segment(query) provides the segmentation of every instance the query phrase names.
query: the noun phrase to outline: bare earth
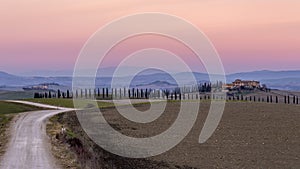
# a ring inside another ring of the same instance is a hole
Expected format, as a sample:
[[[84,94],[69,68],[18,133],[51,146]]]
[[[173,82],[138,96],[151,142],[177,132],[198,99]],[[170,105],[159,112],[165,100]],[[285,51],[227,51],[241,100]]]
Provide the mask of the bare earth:
[[[69,111],[69,109],[63,109],[59,110],[44,110],[40,111],[28,112],[21,114],[19,118],[13,123],[11,134],[11,138],[6,152],[4,155],[0,164],[0,169],[39,169],[37,168],[45,169],[49,169],[58,168],[53,157],[52,156],[49,145],[49,139],[46,134],[45,127],[46,123],[45,122],[49,117],[62,112]],[[56,107],[39,104],[25,102],[23,103],[30,104],[36,106],[48,108],[58,108]],[[18,101],[19,103],[22,102],[23,101]]]
[[[300,168],[300,105],[293,105],[260,103],[238,102],[230,102],[226,103],[225,110],[221,121],[217,129],[210,139],[203,144],[198,144],[199,135],[209,108],[209,103],[204,101],[201,105],[198,118],[193,128],[186,138],[179,144],[175,147],[167,152],[157,156],[144,159],[133,159],[120,157],[109,153],[99,147],[90,141],[84,134],[77,120],[75,113],[67,113],[59,115],[59,122],[73,131],[78,137],[83,145],[83,149],[87,152],[86,155],[90,158],[85,158],[79,153],[79,159],[82,164],[82,168],[100,168],[94,166],[101,166],[101,168],[117,168],[121,169],[144,168],[296,168]],[[175,102],[171,102],[162,116],[153,122],[146,124],[139,124],[127,120],[119,114],[116,109],[110,108],[104,109],[102,112],[106,119],[115,129],[124,134],[133,137],[147,137],[156,135],[166,130],[175,121],[180,105]],[[148,109],[150,105],[138,105],[136,108],[143,111]]]

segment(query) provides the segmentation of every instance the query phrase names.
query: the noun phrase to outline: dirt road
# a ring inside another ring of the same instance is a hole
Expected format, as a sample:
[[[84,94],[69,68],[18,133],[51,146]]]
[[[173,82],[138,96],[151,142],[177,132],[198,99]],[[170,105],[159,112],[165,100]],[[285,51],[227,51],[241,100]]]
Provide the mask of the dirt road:
[[[11,101],[40,107],[49,108],[54,108],[58,110],[44,110],[31,112],[27,112],[20,114],[20,116],[13,124],[11,132],[11,138],[7,150],[2,159],[0,163],[0,169],[39,169],[37,168],[46,169],[50,169],[59,168],[51,154],[49,142],[45,129],[46,125],[45,121],[50,117],[56,114],[72,110],[72,109],[65,108],[46,105],[28,102],[22,101]]]

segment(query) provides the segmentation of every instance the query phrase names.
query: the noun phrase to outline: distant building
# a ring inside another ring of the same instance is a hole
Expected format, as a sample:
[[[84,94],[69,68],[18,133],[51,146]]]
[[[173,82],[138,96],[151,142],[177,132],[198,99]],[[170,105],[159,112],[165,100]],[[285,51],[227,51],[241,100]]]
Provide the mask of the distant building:
[[[260,82],[258,81],[253,81],[255,80],[249,81],[251,80],[245,80],[237,79],[233,82],[231,83],[233,84],[227,84],[223,85],[223,89],[233,89],[248,88],[252,89],[255,88],[260,88],[261,86],[260,87]]]
[[[24,86],[23,90],[48,90],[48,86],[46,85],[37,85],[39,86],[25,87]]]

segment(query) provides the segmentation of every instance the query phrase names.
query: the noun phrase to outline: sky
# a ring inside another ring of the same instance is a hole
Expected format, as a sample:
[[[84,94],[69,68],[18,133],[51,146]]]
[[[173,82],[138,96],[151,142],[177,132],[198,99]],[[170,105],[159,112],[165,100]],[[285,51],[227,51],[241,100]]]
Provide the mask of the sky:
[[[115,19],[128,15],[146,12],[160,12],[174,15],[183,18],[196,26],[208,37],[218,52],[227,73],[261,70],[291,70],[300,69],[300,1],[294,0],[220,0],[153,0],[149,1],[133,0],[53,0],[28,0],[24,1],[18,0],[0,0],[0,70],[15,74],[21,74],[25,72],[34,72],[40,70],[72,70],[81,49],[90,36],[103,26]],[[114,66],[117,56],[111,55],[112,59],[105,66]]]

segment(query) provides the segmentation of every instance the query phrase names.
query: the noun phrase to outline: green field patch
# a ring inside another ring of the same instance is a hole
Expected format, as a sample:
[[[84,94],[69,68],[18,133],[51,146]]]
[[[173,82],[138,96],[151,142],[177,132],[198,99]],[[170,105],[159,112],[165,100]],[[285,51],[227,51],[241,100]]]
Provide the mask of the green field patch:
[[[32,106],[23,104],[15,103],[10,102],[0,101],[0,114],[6,114],[17,113],[30,111],[39,110],[42,109],[34,106]]]
[[[24,99],[27,101],[44,104],[56,106],[61,107],[74,108],[73,99],[69,99],[47,98],[36,98],[32,99]],[[82,99],[83,100],[77,100],[79,108],[93,108],[98,107],[96,106],[94,101]],[[107,102],[97,101],[99,107],[102,108],[115,106],[113,105],[115,104]]]

